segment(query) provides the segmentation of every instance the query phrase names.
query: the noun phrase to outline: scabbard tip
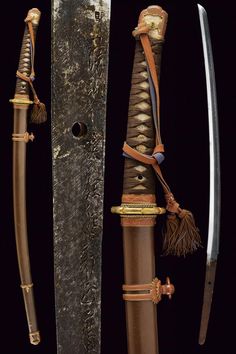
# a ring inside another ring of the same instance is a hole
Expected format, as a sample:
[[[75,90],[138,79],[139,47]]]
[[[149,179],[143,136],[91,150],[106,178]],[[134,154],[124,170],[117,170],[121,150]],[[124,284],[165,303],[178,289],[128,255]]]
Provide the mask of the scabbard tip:
[[[37,345],[39,344],[41,340],[40,336],[40,332],[38,331],[34,332],[29,333],[30,343],[33,345]]]
[[[199,333],[198,344],[202,346],[203,345],[205,344],[206,338],[206,328],[202,323],[200,329]]]
[[[204,345],[205,343],[205,338],[199,338],[198,342],[200,346],[201,345]]]

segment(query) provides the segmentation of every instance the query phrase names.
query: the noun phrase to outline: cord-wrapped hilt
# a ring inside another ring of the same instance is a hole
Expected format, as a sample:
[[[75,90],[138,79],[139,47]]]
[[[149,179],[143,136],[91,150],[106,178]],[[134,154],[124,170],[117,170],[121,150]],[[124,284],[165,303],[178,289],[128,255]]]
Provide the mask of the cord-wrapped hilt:
[[[26,24],[25,30],[23,38],[20,56],[19,62],[18,69],[16,73],[17,78],[15,96],[13,100],[10,100],[14,103],[17,96],[17,102],[21,98],[29,97],[29,88],[31,89],[33,96],[33,102],[34,104],[31,115],[31,121],[37,124],[45,122],[47,118],[47,115],[45,106],[39,99],[33,84],[35,77],[34,61],[35,55],[35,39],[37,30],[39,23],[41,13],[38,9],[34,8],[29,11],[25,20]],[[24,108],[18,104],[18,108]]]

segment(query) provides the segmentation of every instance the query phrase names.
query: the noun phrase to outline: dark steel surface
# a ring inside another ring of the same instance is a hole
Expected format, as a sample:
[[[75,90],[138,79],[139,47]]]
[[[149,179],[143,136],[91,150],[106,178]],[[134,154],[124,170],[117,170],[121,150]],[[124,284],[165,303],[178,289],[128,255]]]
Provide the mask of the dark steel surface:
[[[213,297],[216,272],[217,261],[214,261],[209,264],[207,264],[206,269],[205,281],[204,290],[204,294],[202,311],[200,328],[199,337],[199,344],[203,345],[205,342],[207,334],[209,320],[211,311],[212,301]]]
[[[52,131],[53,177],[54,227],[54,250],[57,345],[58,354],[90,353],[100,353],[101,289],[101,248],[103,225],[104,158],[107,74],[108,56],[109,22],[109,1],[96,1],[54,0],[52,8]]]

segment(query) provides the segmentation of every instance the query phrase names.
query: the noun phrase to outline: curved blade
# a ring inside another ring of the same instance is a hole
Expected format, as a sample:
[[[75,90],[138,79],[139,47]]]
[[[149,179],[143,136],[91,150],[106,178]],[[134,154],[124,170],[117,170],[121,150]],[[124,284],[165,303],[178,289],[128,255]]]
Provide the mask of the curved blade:
[[[211,308],[211,304],[213,295],[216,269],[217,258],[219,250],[220,224],[220,165],[219,142],[217,103],[214,66],[210,35],[207,14],[204,8],[198,4],[198,9],[200,22],[205,68],[207,93],[208,113],[209,135],[210,174],[209,210],[208,236],[207,251],[207,260],[204,294],[199,339],[199,344],[204,344],[206,337],[207,331]]]

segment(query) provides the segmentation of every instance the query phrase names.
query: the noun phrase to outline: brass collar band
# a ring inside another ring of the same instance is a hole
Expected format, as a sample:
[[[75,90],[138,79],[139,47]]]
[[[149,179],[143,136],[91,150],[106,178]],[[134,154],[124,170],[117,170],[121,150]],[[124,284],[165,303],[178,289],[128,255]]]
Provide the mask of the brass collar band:
[[[165,208],[155,206],[157,205],[155,204],[123,204],[122,202],[121,206],[114,206],[111,208],[111,212],[116,214],[127,215],[152,215],[163,214],[166,212]]]
[[[28,143],[29,141],[33,141],[34,139],[35,138],[33,133],[30,133],[26,132],[22,134],[13,133],[12,136],[12,140],[18,142],[23,142]]]
[[[158,278],[154,278],[152,282],[148,284],[143,284],[125,285],[124,284],[122,288],[125,292],[123,295],[123,300],[128,301],[151,301],[155,304],[159,303],[162,297],[162,295],[167,295],[171,300],[172,294],[173,294],[175,290],[173,284],[170,283],[170,280],[167,276],[166,282],[167,283],[162,285],[160,280]]]
[[[13,98],[15,99],[10,99],[9,101],[14,104],[21,105],[26,105],[33,104],[33,101],[29,100],[30,99],[20,98]]]

